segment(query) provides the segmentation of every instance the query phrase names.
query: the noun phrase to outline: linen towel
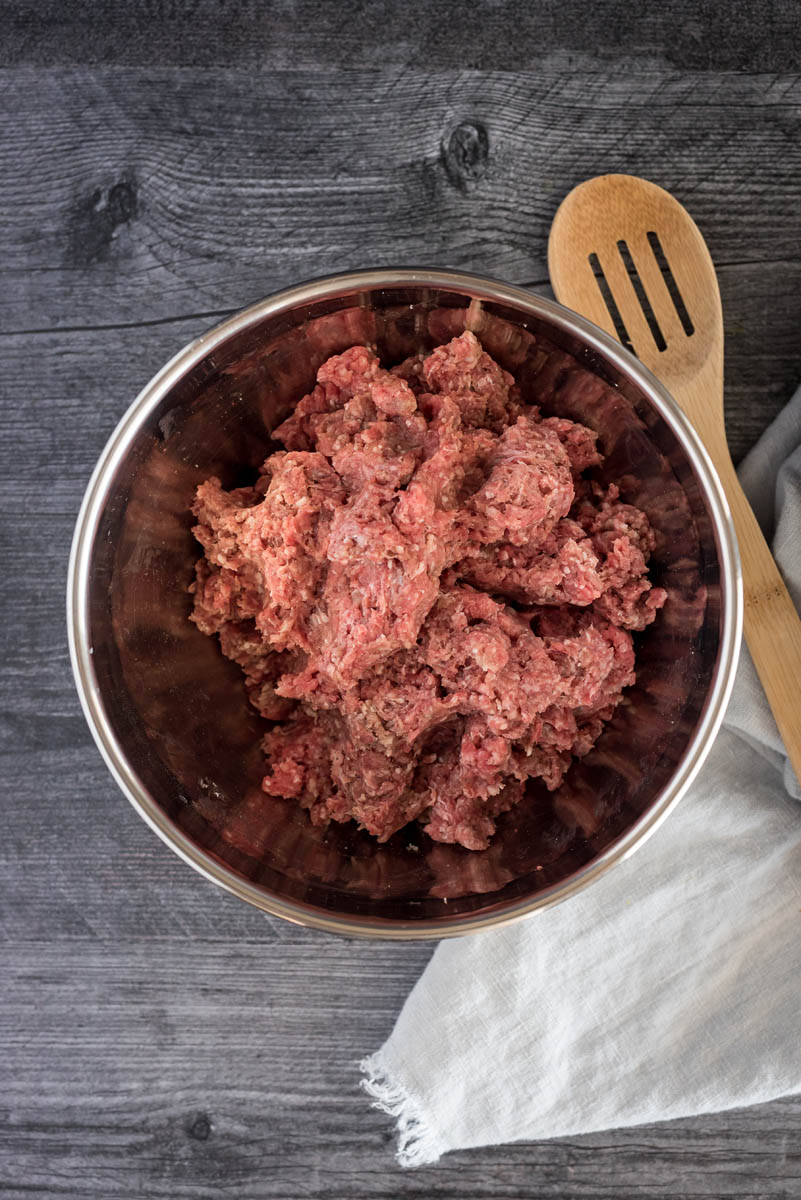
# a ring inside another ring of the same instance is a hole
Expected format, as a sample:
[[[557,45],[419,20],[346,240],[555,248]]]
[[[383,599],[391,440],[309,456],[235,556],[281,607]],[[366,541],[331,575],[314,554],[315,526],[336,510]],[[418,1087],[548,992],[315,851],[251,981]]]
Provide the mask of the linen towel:
[[[801,1039],[798,1034],[801,963],[801,794],[745,645],[727,718],[704,768],[678,807],[640,850],[574,898],[516,925],[442,943],[407,1000],[387,1043],[361,1064],[366,1092],[397,1121],[399,1162],[406,1167],[433,1163],[446,1151],[514,1141],[553,1138],[751,1105],[801,1091]],[[801,388],[741,465],[740,478],[779,563],[796,605],[801,607]]]

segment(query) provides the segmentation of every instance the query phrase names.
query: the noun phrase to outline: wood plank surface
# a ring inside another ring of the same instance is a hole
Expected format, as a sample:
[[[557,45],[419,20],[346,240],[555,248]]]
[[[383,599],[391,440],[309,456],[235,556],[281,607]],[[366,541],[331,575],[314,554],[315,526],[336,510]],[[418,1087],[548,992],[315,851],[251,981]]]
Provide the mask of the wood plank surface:
[[[296,67],[257,74],[237,68],[208,74],[206,68],[17,68],[0,70],[0,89],[14,120],[0,146],[0,206],[6,286],[0,293],[0,332],[96,330],[101,326],[163,321],[196,314],[194,328],[298,279],[366,265],[435,263],[546,287],[546,242],[550,221],[563,195],[582,178],[608,170],[639,172],[675,192],[698,220],[720,271],[727,339],[728,408],[733,452],[738,458],[781,405],[801,370],[798,181],[801,176],[801,80],[770,75],[690,75],[656,66],[625,71],[603,63],[597,71],[546,62],[534,72],[496,72],[383,68],[335,72]],[[462,145],[464,130],[485,130],[487,147],[473,162]]]
[[[0,686],[0,1195],[25,1197],[352,1198],[582,1198],[801,1197],[801,1099],[642,1129],[452,1155],[435,1168],[403,1173],[394,1164],[391,1125],[358,1091],[357,1060],[382,1042],[432,948],[349,942],[270,920],[204,882],[160,843],[121,797],[93,746],[70,677],[64,622],[65,560],[81,494],[104,441],[141,386],[184,343],[234,309],[301,278],[368,264],[438,264],[478,271],[547,290],[545,252],[549,222],[563,194],[598,171],[640,172],[675,192],[701,225],[720,271],[727,340],[727,423],[734,456],[742,455],[801,380],[801,5],[776,2],[638,4],[635,0],[451,3],[176,0],[1,0],[0,45],[0,603],[4,614]]]

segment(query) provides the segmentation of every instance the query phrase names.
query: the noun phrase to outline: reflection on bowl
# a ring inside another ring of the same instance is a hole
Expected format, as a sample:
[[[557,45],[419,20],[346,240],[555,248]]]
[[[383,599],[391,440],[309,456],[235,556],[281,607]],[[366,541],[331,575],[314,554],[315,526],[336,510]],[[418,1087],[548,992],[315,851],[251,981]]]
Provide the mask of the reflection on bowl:
[[[722,718],[734,673],[741,618],[739,571],[729,515],[713,470],[683,416],[652,376],[604,333],[554,303],[488,280],[447,272],[373,271],[309,283],[257,304],[189,345],[146,387],[115,431],[89,486],[75,533],[68,596],[71,648],[76,679],[89,723],[112,772],[140,813],[177,852],[212,879],[259,907],[289,919],[342,932],[398,937],[441,937],[510,920],[566,897],[632,851],[673,807],[704,759]],[[240,671],[189,621],[191,580],[199,549],[193,537],[190,507],[197,484],[216,474],[227,488],[249,480],[273,447],[269,434],[313,383],[316,369],[329,356],[357,343],[374,344],[386,366],[451,338],[470,327],[495,359],[515,375],[526,399],[598,430],[608,478],[623,482],[623,497],[646,511],[658,537],[650,577],[670,595],[655,624],[639,637],[637,682],[590,754],[574,764],[557,793],[532,784],[525,800],[502,818],[490,848],[479,852],[434,843],[411,827],[381,846],[353,825],[315,828],[295,803],[263,796],[262,721],[247,702]]]

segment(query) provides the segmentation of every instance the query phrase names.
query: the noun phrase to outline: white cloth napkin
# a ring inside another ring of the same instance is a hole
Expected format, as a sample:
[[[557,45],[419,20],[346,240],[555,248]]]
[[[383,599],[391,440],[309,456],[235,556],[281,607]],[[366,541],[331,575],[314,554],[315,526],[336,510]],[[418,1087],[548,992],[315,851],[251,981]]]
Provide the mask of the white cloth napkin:
[[[637,853],[575,897],[518,925],[442,943],[408,999],[386,1044],[362,1064],[365,1090],[398,1121],[398,1161],[406,1167],[432,1163],[449,1150],[522,1140],[543,1139],[628,1126],[749,1105],[801,1091],[801,813],[799,789],[745,647],[725,725],[695,785],[670,817]],[[797,604],[801,608],[801,388],[741,466],[741,478]]]

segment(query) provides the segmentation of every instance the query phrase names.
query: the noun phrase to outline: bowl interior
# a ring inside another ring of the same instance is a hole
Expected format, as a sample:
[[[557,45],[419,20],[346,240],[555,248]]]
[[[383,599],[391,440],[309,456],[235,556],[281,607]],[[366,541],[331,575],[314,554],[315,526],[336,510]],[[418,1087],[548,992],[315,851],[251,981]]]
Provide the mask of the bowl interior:
[[[444,921],[511,908],[522,899],[552,892],[627,832],[663,794],[698,726],[716,670],[723,628],[721,563],[706,494],[676,431],[645,392],[610,360],[537,306],[494,298],[490,289],[399,283],[356,287],[264,312],[202,353],[168,388],[156,389],[129,424],[114,470],[107,470],[84,598],[97,692],[118,754],[137,777],[141,796],[208,856],[254,886],[268,908],[275,897],[303,911],[335,913],[365,925]],[[248,482],[273,447],[269,433],[313,383],[316,368],[330,355],[358,342],[374,344],[386,366],[449,339],[469,326],[491,354],[516,375],[527,399],[598,429],[608,477],[622,483],[623,497],[646,510],[659,538],[651,576],[670,596],[656,623],[638,638],[638,679],[590,755],[574,765],[556,794],[532,784],[524,802],[502,818],[490,849],[480,853],[433,843],[412,825],[383,846],[351,825],[316,829],[294,804],[264,796],[260,788],[263,765],[259,744],[265,725],[246,700],[241,673],[190,621],[189,585],[200,549],[192,536],[190,506],[196,486],[213,473],[228,487]]]

